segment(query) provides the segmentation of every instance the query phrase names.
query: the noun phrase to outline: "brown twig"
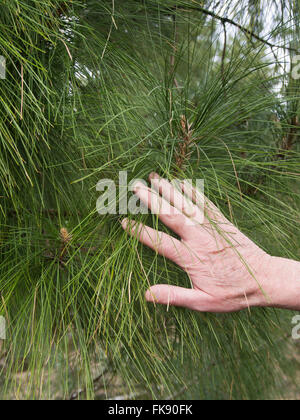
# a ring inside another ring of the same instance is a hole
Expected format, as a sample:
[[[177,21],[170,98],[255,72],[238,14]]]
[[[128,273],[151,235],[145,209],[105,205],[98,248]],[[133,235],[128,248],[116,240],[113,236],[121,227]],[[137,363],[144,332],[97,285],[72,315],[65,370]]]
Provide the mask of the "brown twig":
[[[291,150],[296,140],[297,135],[299,126],[299,121],[297,116],[294,116],[291,121],[291,127],[289,131],[288,135],[286,139],[286,145],[285,143],[286,150]]]
[[[62,16],[60,15],[65,15],[68,10],[68,8],[72,2],[72,0],[68,0],[68,1],[63,2],[57,9],[55,13],[57,14],[55,15]]]
[[[23,112],[24,96],[24,68],[22,63],[21,66],[21,102],[20,117],[21,121],[23,118]]]
[[[191,124],[189,123],[184,115],[182,115],[181,118],[181,133],[180,138],[181,136],[180,142],[178,148],[176,152],[176,165],[178,169],[183,169],[184,164],[185,162],[188,158],[190,154],[190,147],[193,142],[193,132]]]
[[[290,126],[291,126],[287,135],[283,137],[279,150],[279,152],[277,156],[278,159],[284,159],[286,155],[286,151],[287,152],[291,151],[295,143],[297,138],[298,132],[300,126],[298,116],[293,116],[290,122]]]
[[[61,40],[65,47],[69,57],[72,62],[73,60],[73,58],[71,53],[66,43],[62,38]]]

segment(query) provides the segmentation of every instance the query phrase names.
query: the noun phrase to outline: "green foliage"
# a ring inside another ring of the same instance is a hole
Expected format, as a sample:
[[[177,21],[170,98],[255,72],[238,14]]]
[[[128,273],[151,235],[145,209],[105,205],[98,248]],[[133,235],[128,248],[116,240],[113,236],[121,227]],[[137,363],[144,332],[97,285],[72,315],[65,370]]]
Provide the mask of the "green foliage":
[[[128,171],[130,179],[146,178],[153,169],[166,177],[205,178],[207,195],[248,235],[271,254],[299,259],[299,147],[297,134],[299,107],[299,86],[276,58],[284,50],[271,48],[248,34],[250,30],[260,35],[262,24],[255,17],[259,8],[262,18],[268,11],[263,1],[240,2],[136,0],[110,1],[2,0],[0,14],[0,54],[7,58],[7,79],[0,81],[0,312],[8,321],[8,339],[0,348],[0,395],[4,398],[69,398],[73,395],[94,398],[95,377],[99,377],[104,396],[112,395],[111,375],[120,378],[123,388],[134,396],[162,398],[179,394],[184,398],[209,399],[269,398],[280,394],[283,374],[290,367],[286,339],[290,332],[291,313],[260,309],[233,315],[196,314],[182,309],[165,308],[147,305],[143,295],[148,286],[159,282],[189,286],[189,280],[180,269],[127,237],[121,228],[118,215],[99,216],[96,211],[96,184],[100,179],[110,178],[118,182],[118,171]],[[273,41],[277,46],[297,44],[299,31],[298,14],[282,1],[283,11],[272,2]],[[192,124],[194,141],[181,167],[175,164],[181,137],[182,114]],[[236,16],[248,32],[208,15],[206,9],[219,16]],[[134,217],[158,227],[157,218],[150,216]]]

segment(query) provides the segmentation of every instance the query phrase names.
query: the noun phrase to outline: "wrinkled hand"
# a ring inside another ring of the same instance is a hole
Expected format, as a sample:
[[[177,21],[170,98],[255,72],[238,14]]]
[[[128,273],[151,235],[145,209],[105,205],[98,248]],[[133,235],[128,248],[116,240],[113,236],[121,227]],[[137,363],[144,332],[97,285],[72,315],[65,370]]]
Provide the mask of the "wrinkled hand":
[[[146,299],[151,302],[184,307],[197,311],[218,312],[231,312],[241,310],[253,306],[260,306],[266,299],[264,292],[269,267],[271,263],[271,257],[262,250],[243,234],[231,223],[226,219],[214,204],[204,197],[204,218],[203,211],[196,204],[200,193],[190,185],[189,189],[186,184],[180,184],[181,192],[165,179],[161,179],[157,174],[150,174],[151,189],[140,182],[135,184],[134,192],[144,204],[148,206],[153,213],[158,214],[161,221],[179,236],[181,240],[176,239],[169,235],[146,226],[125,219],[122,223],[123,228],[133,236],[138,237],[139,241],[180,266],[188,274],[193,288],[189,289],[167,285],[156,285],[146,292]]]

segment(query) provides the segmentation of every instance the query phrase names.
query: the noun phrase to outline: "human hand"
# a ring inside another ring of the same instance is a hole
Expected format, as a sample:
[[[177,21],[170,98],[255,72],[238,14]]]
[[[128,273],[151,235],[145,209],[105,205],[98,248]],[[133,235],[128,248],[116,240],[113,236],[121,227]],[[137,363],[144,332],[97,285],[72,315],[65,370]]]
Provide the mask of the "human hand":
[[[233,312],[256,306],[272,306],[287,307],[276,296],[280,291],[281,281],[277,273],[282,267],[282,260],[270,256],[242,233],[232,223],[228,221],[214,204],[204,197],[204,218],[203,212],[196,204],[199,192],[186,184],[180,184],[182,191],[177,190],[171,183],[153,173],[149,177],[152,189],[139,182],[135,184],[134,192],[151,211],[159,216],[160,220],[182,239],[178,240],[167,234],[126,219],[122,221],[122,226],[127,232],[158,253],[171,260],[185,270],[190,279],[193,288],[189,289],[167,285],[154,285],[146,293],[146,299],[150,302],[155,302],[161,304],[179,306],[202,312]],[[276,281],[271,282],[274,274]]]

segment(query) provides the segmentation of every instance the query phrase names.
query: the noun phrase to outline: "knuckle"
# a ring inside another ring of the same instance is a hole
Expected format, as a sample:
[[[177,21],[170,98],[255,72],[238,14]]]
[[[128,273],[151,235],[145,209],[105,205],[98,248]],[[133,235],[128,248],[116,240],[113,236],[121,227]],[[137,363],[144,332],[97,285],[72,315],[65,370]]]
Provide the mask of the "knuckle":
[[[175,290],[173,289],[169,289],[167,297],[167,301],[166,303],[172,306],[173,305],[175,305],[177,301],[177,295]]]

